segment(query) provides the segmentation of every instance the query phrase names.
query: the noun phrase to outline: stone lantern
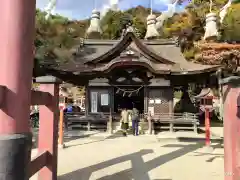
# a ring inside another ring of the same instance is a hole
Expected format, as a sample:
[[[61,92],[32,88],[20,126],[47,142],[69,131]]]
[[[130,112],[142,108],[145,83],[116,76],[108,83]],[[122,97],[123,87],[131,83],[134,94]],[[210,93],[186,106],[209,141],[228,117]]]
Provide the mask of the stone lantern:
[[[213,111],[213,99],[215,98],[211,89],[209,88],[205,88],[194,98],[200,100],[200,108],[204,113],[205,111],[205,133],[206,137],[205,142],[206,147],[210,147],[211,142],[210,139],[210,112]]]

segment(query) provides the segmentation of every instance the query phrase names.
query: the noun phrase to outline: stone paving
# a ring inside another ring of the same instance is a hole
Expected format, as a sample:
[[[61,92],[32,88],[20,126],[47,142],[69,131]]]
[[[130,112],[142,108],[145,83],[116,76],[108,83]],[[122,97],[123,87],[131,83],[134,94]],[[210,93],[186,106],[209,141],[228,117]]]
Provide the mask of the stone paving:
[[[163,141],[156,136],[144,135],[136,137],[132,136],[124,137],[115,136],[109,137],[104,133],[93,133],[92,135],[83,138],[69,137],[66,140],[66,149],[59,149],[58,180],[141,180],[200,180],[204,179],[209,180],[224,180],[223,159],[223,149],[221,145],[217,143],[213,143],[214,150],[210,152],[203,148],[203,142],[199,141],[195,142],[189,142]],[[36,155],[36,150],[33,150],[33,155]],[[36,180],[36,176],[30,179],[32,180]]]

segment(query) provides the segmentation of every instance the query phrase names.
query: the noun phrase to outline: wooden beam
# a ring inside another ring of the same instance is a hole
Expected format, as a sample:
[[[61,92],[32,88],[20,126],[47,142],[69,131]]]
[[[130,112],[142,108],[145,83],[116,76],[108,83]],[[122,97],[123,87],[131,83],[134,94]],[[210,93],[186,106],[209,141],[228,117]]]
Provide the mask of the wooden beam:
[[[5,93],[6,91],[6,87],[4,86],[0,86],[0,108],[1,108],[4,102]]]
[[[33,158],[30,164],[30,167],[29,178],[31,177],[39,171],[44,167],[48,165],[48,164],[51,159],[51,155],[48,151],[44,151],[40,153],[35,157]]]
[[[46,92],[38,91],[31,91],[31,105],[48,105],[52,103],[53,101],[53,97],[50,93]]]

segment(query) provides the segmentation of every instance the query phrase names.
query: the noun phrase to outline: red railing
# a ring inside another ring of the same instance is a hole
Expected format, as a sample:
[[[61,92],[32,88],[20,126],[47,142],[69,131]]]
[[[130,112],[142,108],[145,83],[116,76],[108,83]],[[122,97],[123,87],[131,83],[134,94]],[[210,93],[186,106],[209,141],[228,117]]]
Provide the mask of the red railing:
[[[33,176],[34,174],[39,173],[38,180],[50,180],[57,179],[57,159],[58,143],[57,136],[58,130],[57,125],[59,118],[59,110],[58,106],[59,96],[59,84],[51,84],[47,83],[45,84],[40,84],[39,91],[32,91],[31,98],[31,105],[39,105],[39,125],[40,123],[38,138],[38,155],[31,160],[29,172],[29,178]]]
[[[0,106],[1,108],[4,98],[5,94],[4,96],[5,92],[5,88],[6,90],[5,86],[0,86]]]
[[[51,159],[51,154],[47,151],[43,151],[45,152],[40,153],[31,160],[30,167],[29,177],[31,177],[39,171],[48,164],[50,159]]]

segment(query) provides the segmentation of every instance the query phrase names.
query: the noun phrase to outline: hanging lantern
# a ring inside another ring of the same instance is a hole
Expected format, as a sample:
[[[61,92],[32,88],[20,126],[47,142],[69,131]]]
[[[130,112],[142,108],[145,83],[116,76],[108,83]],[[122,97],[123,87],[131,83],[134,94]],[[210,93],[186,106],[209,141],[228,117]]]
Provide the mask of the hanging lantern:
[[[206,25],[205,29],[204,40],[215,39],[217,38],[218,34],[217,21],[217,17],[216,13],[211,13],[213,12],[209,13],[206,16]]]

